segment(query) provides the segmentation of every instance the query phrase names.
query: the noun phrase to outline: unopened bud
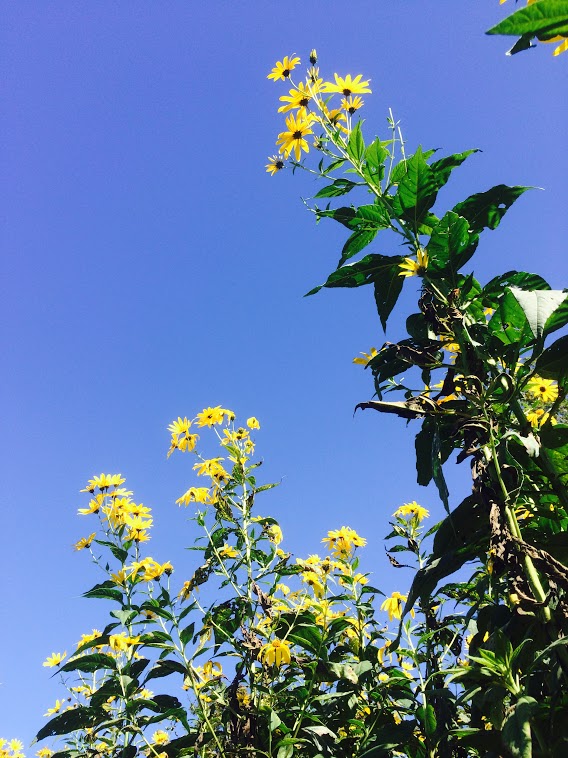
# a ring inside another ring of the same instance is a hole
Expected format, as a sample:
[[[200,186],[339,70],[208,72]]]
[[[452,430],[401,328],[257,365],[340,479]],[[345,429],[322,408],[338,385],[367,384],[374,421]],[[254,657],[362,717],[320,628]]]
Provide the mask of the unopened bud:
[[[317,53],[315,49],[312,49],[310,53],[309,59],[311,64],[314,65],[317,63]]]

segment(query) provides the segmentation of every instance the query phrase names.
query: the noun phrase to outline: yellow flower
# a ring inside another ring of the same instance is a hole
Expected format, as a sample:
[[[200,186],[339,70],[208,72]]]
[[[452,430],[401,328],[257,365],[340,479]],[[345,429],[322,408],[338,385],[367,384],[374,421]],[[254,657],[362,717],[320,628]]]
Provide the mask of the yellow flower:
[[[224,419],[225,410],[220,407],[222,406],[216,406],[215,408],[209,407],[196,415],[197,425],[200,427],[206,426],[210,427],[214,425],[222,423]]]
[[[289,664],[291,660],[290,647],[288,642],[276,638],[264,645],[261,649],[258,655],[260,661],[269,666],[274,665],[278,668],[285,664]]]
[[[191,487],[186,493],[176,500],[176,504],[182,504],[186,506],[193,502],[205,504],[210,504],[212,501],[208,488],[204,487]]]
[[[77,551],[90,547],[96,535],[96,532],[91,534],[85,538],[81,538],[78,542],[74,544],[74,549]]]
[[[328,549],[337,557],[344,558],[348,558],[352,553],[356,547],[362,546],[366,546],[366,539],[362,538],[352,529],[348,527],[341,527],[341,529],[328,531],[328,536],[321,541],[327,544]]]
[[[251,696],[246,687],[242,686],[237,687],[236,696],[237,700],[240,707],[246,707],[250,704]]]
[[[428,265],[428,255],[426,251],[421,248],[419,248],[417,252],[417,257],[416,261],[410,257],[406,257],[403,262],[398,266],[401,270],[399,273],[400,276],[408,277],[418,275],[423,277]]]
[[[127,635],[125,631],[118,634],[109,636],[109,645],[112,650],[116,652],[126,652],[133,646],[140,643],[140,636],[132,637]]]
[[[388,674],[384,673],[380,673],[378,677],[379,681],[382,682],[386,682],[390,679],[389,678]]]
[[[378,650],[377,655],[378,660],[381,665],[384,665],[384,658],[386,652],[388,655],[390,660],[392,660],[392,654],[388,650],[391,645],[391,640],[386,640],[384,646]]]
[[[169,743],[170,739],[168,735],[165,731],[161,730],[157,730],[152,736],[152,740],[154,744],[159,745],[164,745]]]
[[[274,524],[270,526],[265,530],[270,541],[276,545],[279,545],[283,539],[283,535],[282,530],[279,525]]]
[[[278,112],[287,112],[294,109],[298,109],[300,115],[305,115],[310,101],[319,88],[317,82],[310,86],[300,82],[296,89],[291,89],[288,95],[281,96],[279,100],[286,103],[278,109]]]
[[[549,417],[549,413],[540,408],[537,408],[526,413],[527,420],[533,427],[538,428],[544,425],[548,421]],[[550,418],[550,423],[553,425],[557,423],[555,417]]]
[[[289,78],[291,72],[300,62],[300,58],[294,55],[284,57],[282,61],[277,61],[271,73],[266,77],[275,81]]]
[[[392,596],[386,599],[379,608],[388,612],[390,622],[394,618],[401,619],[402,607],[403,602],[406,602],[407,598],[408,597],[397,592],[393,592]]]
[[[371,347],[369,353],[361,352],[362,357],[355,357],[352,362],[355,364],[366,366],[378,353],[377,349],[375,347]]]
[[[344,98],[341,102],[341,107],[352,115],[365,104],[362,98],[358,96],[352,97]]]
[[[302,574],[302,581],[306,584],[311,587],[314,593],[317,598],[323,598],[324,592],[324,586],[321,581],[320,576],[315,572],[311,571],[307,571]]]
[[[44,715],[44,716],[48,716],[53,715],[59,713],[64,704],[65,704],[66,700],[61,700],[57,699],[54,707],[49,709],[48,710]]]
[[[78,509],[78,513],[82,515],[87,515],[98,512],[103,504],[105,500],[105,493],[98,493],[89,503],[88,508]]]
[[[49,758],[53,755],[53,751],[46,747],[42,748],[36,752],[36,756],[38,756],[38,758]]]
[[[297,115],[292,113],[286,119],[286,124],[287,130],[279,133],[276,144],[280,146],[280,149],[286,158],[287,158],[293,150],[296,161],[300,161],[302,150],[309,153],[309,147],[305,137],[309,134],[313,134],[313,130],[310,127],[313,119],[304,116],[299,113]]]
[[[403,518],[406,516],[410,516],[420,522],[425,518],[429,518],[429,511],[421,506],[415,501],[408,503],[406,503],[398,508],[393,515],[396,518]]]
[[[175,420],[168,426],[168,430],[174,435],[186,434],[189,430],[192,424],[192,422],[185,417],[184,418],[178,417],[177,421]]]
[[[279,153],[278,155],[274,155],[268,158],[268,164],[266,164],[266,171],[272,175],[274,175],[285,167],[285,163],[283,157]]]
[[[236,558],[239,554],[237,550],[233,547],[225,543],[222,548],[219,549],[219,554],[221,557],[232,558]]]
[[[95,476],[93,479],[89,480],[85,488],[80,491],[83,492],[93,492],[97,487],[102,491],[107,489],[112,486],[116,487],[123,483],[126,480],[119,474],[102,474],[99,476]]]
[[[204,460],[200,463],[195,464],[193,468],[199,476],[206,475],[213,477],[219,474],[223,474],[227,475],[223,467],[219,462],[223,460],[223,458],[219,457],[217,458]]]
[[[256,417],[249,417],[246,422],[249,429],[260,429],[260,425],[259,422]]]
[[[332,93],[336,92],[342,94],[346,98],[354,94],[372,93],[368,86],[370,81],[362,81],[362,75],[357,75],[353,80],[350,74],[343,78],[334,73],[335,83],[327,82],[323,84],[321,91],[325,93]]]
[[[541,378],[535,375],[528,382],[526,388],[529,393],[534,397],[544,402],[554,402],[558,396],[558,389],[556,381]]]
[[[65,658],[67,654],[66,652],[62,653],[54,653],[45,660],[42,665],[45,667],[54,667],[59,665]]]

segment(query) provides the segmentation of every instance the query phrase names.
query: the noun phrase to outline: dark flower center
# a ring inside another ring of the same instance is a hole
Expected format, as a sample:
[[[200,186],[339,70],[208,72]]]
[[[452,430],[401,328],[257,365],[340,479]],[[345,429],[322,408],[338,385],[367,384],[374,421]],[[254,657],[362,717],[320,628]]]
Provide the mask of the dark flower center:
[[[290,75],[290,71],[289,69],[285,69],[282,71],[282,75],[285,77],[289,77]]]
[[[352,93],[351,89],[345,88],[343,91],[344,96],[347,97],[351,95]]]
[[[293,135],[292,134],[294,140],[299,140],[303,138],[303,135],[301,130],[294,132]]]
[[[307,106],[309,102],[309,98],[304,98],[299,101],[299,105],[303,107],[305,107]]]

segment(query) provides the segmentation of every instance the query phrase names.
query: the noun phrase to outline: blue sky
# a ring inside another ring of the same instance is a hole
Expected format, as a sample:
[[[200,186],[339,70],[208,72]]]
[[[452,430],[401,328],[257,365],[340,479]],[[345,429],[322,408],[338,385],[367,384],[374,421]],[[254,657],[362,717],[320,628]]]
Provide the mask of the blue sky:
[[[2,569],[0,735],[29,741],[43,722],[42,715],[63,692],[40,664],[53,651],[71,649],[80,635],[106,622],[106,604],[80,597],[99,577],[87,557],[70,546],[90,530],[75,514],[85,504],[78,492],[94,473],[123,472],[137,499],[154,508],[153,558],[173,561],[181,581],[192,573],[191,555],[184,551],[196,532],[173,501],[193,482],[190,459],[166,459],[170,419],[219,404],[262,421],[258,441],[265,479],[283,484],[263,497],[262,512],[279,518],[289,549],[299,556],[318,551],[327,530],[347,524],[369,539],[361,568],[378,572],[374,581],[388,594],[407,589],[412,575],[389,568],[381,544],[390,514],[402,503],[415,499],[442,517],[435,493],[415,485],[413,428],[370,412],[353,415],[354,405],[372,395],[371,377],[350,362],[357,353],[384,341],[370,291],[326,291],[306,300],[301,296],[328,275],[346,236],[340,226],[316,224],[301,202],[319,189],[308,176],[285,171],[271,179],[263,169],[283,120],[275,111],[286,86],[265,79],[277,58],[317,47],[323,77],[361,73],[373,82],[364,113],[367,133],[385,135],[388,107],[400,118],[408,146],[440,147],[442,153],[481,148],[454,177],[441,200],[450,204],[500,182],[541,187],[519,199],[497,231],[487,233],[471,265],[482,282],[507,269],[538,271],[557,289],[566,285],[566,69],[568,55],[553,59],[550,45],[508,59],[508,40],[482,33],[513,8],[493,2],[416,1],[246,3],[208,2],[34,3],[1,1],[0,57],[4,91],[1,144],[2,353]],[[389,326],[388,339],[397,338],[414,297],[412,281]],[[466,491],[468,471],[449,471],[454,506]]]

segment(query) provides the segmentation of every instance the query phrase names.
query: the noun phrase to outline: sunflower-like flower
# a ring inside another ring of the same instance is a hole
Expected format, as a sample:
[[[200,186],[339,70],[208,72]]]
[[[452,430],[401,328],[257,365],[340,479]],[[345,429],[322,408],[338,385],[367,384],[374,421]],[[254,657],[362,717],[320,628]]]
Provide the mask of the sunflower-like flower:
[[[552,380],[542,378],[535,375],[528,382],[526,388],[529,393],[534,397],[544,402],[554,402],[558,396],[558,387],[556,382]]]
[[[371,93],[368,80],[362,81],[362,75],[357,75],[354,79],[349,74],[343,78],[334,73],[335,83],[329,82],[325,82],[322,87],[321,91],[325,93],[341,93],[346,98],[354,94],[360,94]]]
[[[285,56],[282,61],[277,61],[274,67],[267,77],[275,81],[289,78],[291,72],[300,62],[300,58],[294,55],[290,56]]]
[[[341,107],[351,115],[352,115],[365,104],[362,98],[358,96],[354,97],[352,96],[348,98],[344,98],[341,102]]]
[[[90,547],[96,535],[96,532],[84,538],[81,538],[78,542],[74,544],[74,550],[79,551]]]
[[[421,506],[415,501],[404,504],[397,509],[393,515],[396,518],[404,518],[409,516],[413,519],[416,519],[419,523],[424,519],[429,517],[429,511]]]
[[[274,155],[268,158],[268,164],[266,164],[266,171],[272,175],[274,175],[280,171],[285,168],[285,163],[282,155],[278,154],[279,155]]]
[[[45,660],[42,665],[45,667],[55,667],[59,665],[65,658],[67,654],[66,652],[62,653],[55,653],[55,652]]]
[[[365,366],[379,353],[375,347],[371,347],[369,353],[363,352],[362,350],[361,355],[364,357],[354,357],[352,363]]]
[[[274,638],[273,640],[262,647],[258,655],[260,661],[269,666],[274,665],[278,668],[291,662],[290,644],[284,640]]]
[[[407,256],[399,266],[401,270],[399,273],[400,276],[408,277],[417,275],[422,276],[426,271],[428,264],[428,255],[426,251],[421,248],[417,249],[417,256],[416,260]]]
[[[305,138],[309,134],[314,134],[311,128],[312,118],[299,114],[290,114],[286,119],[286,124],[287,130],[279,134],[277,142],[286,159],[293,150],[296,161],[300,161],[302,150],[309,153],[309,146]]]
[[[407,601],[407,596],[395,591],[391,596],[385,599],[380,608],[388,613],[390,622],[394,619],[401,619],[403,603]]]
[[[316,82],[310,86],[300,82],[296,89],[291,89],[288,95],[281,96],[279,99],[285,104],[278,109],[278,113],[287,112],[294,109],[298,109],[300,115],[305,116],[311,99],[319,90],[319,84]]]

